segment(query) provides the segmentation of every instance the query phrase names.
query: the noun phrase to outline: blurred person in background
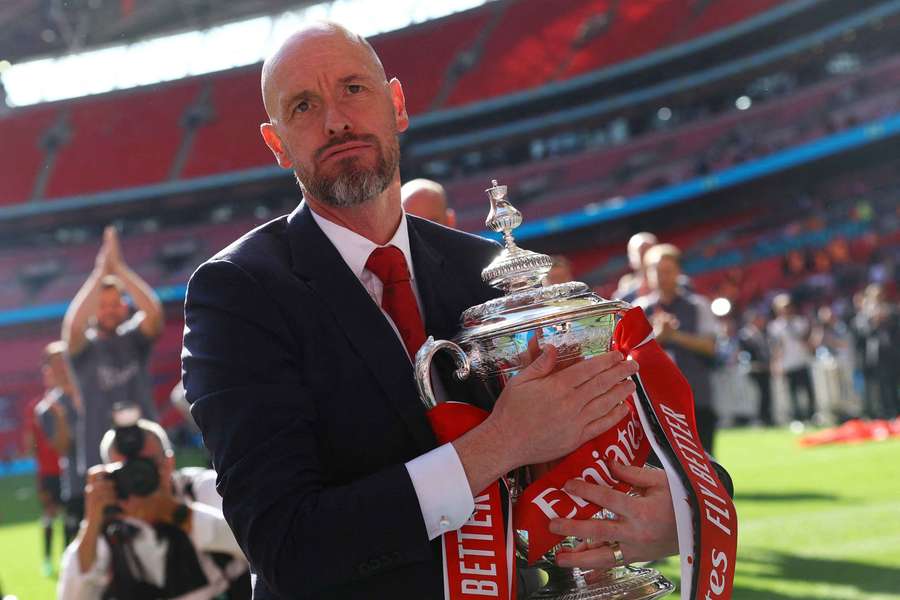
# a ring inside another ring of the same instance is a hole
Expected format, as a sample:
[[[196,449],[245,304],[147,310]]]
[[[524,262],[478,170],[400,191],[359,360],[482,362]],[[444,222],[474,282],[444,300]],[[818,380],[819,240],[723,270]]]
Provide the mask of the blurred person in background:
[[[99,448],[100,439],[112,423],[111,417],[114,406],[128,404],[138,406],[143,417],[153,419],[157,416],[152,397],[152,386],[148,366],[152,347],[163,328],[163,311],[160,301],[151,287],[128,267],[122,255],[117,230],[111,226],[104,230],[103,242],[95,262],[95,267],[67,309],[62,326],[62,338],[67,344],[72,366],[84,406],[84,415],[76,434],[79,470],[83,475],[89,466],[100,463]],[[137,311],[129,317],[129,307],[124,298],[126,292],[134,304]]]
[[[60,477],[61,479],[60,457],[52,442],[44,432],[40,424],[42,413],[52,411],[42,397],[29,402],[26,408],[28,418],[25,432],[26,448],[32,448],[36,465],[36,496],[41,506],[41,523],[43,550],[42,573],[48,577],[53,574],[52,549],[53,525],[61,504]],[[47,390],[51,389],[53,384],[44,372],[44,385]]]
[[[710,302],[704,297],[687,291],[680,283],[682,273],[680,264],[681,254],[678,248],[670,244],[657,244],[648,249],[643,257],[650,293],[635,300],[635,304],[642,307],[653,325],[656,339],[678,366],[690,384],[693,392],[698,433],[705,450],[712,455],[717,416],[713,403],[711,377],[714,364],[718,326],[710,307]]]
[[[749,376],[758,390],[758,420],[762,425],[770,426],[774,424],[772,412],[771,375],[770,365],[771,359],[770,346],[766,331],[766,316],[760,311],[748,311],[745,315],[745,324],[740,330],[738,336],[741,351],[745,354]]]
[[[646,295],[651,291],[647,281],[644,257],[647,250],[658,243],[657,237],[653,234],[648,232],[641,232],[632,235],[627,244],[627,257],[632,272],[625,275],[620,279],[614,298],[629,302],[633,302],[639,297]]]
[[[811,344],[817,356],[826,367],[826,388],[829,396],[827,404],[831,412],[842,422],[858,411],[852,383],[854,357],[852,333],[846,323],[841,320],[830,306],[824,305],[819,308],[816,314],[817,319],[812,329]]]
[[[866,411],[867,415],[872,418],[894,418],[900,414],[900,400],[898,400],[898,369],[900,365],[900,314],[895,303],[889,301],[882,286],[878,284],[871,284],[866,289],[862,298],[860,310],[856,317],[855,327],[861,337]]]
[[[811,326],[806,318],[797,314],[790,296],[784,293],[776,295],[772,302],[775,317],[769,324],[767,330],[771,346],[773,370],[776,374],[785,376],[787,382],[793,422],[809,422],[817,411],[817,403],[813,389],[810,371],[811,356],[810,347]],[[801,390],[806,394],[806,406],[802,409],[799,398]]]
[[[128,423],[128,417],[117,426],[104,434],[99,449],[104,464],[92,466],[87,473],[85,519],[77,538],[64,552],[57,592],[59,600],[97,600],[109,598],[124,600],[155,600],[159,598],[190,600],[225,599],[234,600],[251,598],[248,564],[221,512],[221,499],[215,489],[215,472],[207,469],[189,468],[176,470],[174,452],[165,431],[155,422],[142,419]]]
[[[454,210],[449,207],[446,192],[443,186],[437,182],[429,179],[420,178],[404,183],[401,188],[401,202],[405,212],[451,228],[456,227],[456,215]]]
[[[82,411],[82,404],[79,392],[74,383],[66,356],[66,344],[60,340],[47,345],[44,351],[42,370],[46,392],[35,410],[35,418],[43,433],[51,443],[59,457],[61,499],[65,510],[64,523],[64,541],[67,546],[76,533],[83,515],[83,496],[84,480],[77,468],[77,455],[75,434]]]
[[[544,279],[544,285],[550,285],[569,282],[574,280],[574,276],[572,270],[571,263],[568,258],[563,255],[558,254],[551,257],[552,263],[551,269]]]

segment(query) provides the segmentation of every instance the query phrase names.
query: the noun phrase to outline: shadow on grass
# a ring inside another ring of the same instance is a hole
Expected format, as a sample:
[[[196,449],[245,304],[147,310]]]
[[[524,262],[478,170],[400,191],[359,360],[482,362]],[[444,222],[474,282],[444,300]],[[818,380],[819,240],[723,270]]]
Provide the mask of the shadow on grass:
[[[900,568],[882,566],[847,560],[797,556],[785,553],[762,550],[742,551],[739,564],[761,566],[766,573],[758,578],[783,581],[796,581],[805,583],[832,584],[854,587],[864,594],[896,594],[900,588]],[[821,596],[780,595],[776,592],[758,587],[747,587],[743,584],[735,587],[734,600],[819,600]]]
[[[785,502],[800,501],[837,501],[842,497],[834,494],[815,492],[802,492],[774,493],[760,492],[752,493],[736,493],[735,497],[735,501]]]

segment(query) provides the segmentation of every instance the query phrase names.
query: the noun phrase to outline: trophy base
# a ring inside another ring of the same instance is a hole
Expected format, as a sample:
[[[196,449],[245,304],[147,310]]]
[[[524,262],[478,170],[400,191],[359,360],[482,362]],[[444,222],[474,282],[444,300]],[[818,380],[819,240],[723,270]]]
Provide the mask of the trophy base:
[[[612,569],[601,575],[591,571],[583,571],[579,569],[565,569],[553,568],[547,570],[550,580],[544,587],[529,596],[529,600],[653,600],[670,594],[675,586],[654,569],[626,566]]]

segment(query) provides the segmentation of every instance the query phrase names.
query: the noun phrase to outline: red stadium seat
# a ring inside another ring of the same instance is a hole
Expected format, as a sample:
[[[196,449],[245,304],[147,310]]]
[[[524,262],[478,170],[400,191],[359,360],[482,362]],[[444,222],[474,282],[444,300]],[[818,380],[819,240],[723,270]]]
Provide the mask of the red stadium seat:
[[[370,40],[380,57],[388,77],[396,77],[407,86],[405,90],[408,114],[414,115],[426,112],[436,98],[452,64],[460,52],[471,46],[480,34],[491,17],[492,11],[481,8],[446,17],[438,21],[429,22],[375,37]]]
[[[175,156],[184,136],[179,120],[196,97],[199,89],[199,80],[190,79],[179,82],[80,99],[72,102],[67,108],[71,140],[60,148],[46,191],[47,198],[92,193],[162,182],[168,179]]]
[[[509,6],[502,22],[492,34],[476,68],[459,80],[446,105],[456,106],[536,87],[550,82],[563,80],[637,57],[673,44],[697,37],[760,13],[778,4],[780,0],[756,0],[749,2],[706,2],[699,13],[695,15],[697,0],[630,0],[626,3],[607,0],[577,0],[549,5],[541,0],[521,0]]]
[[[59,105],[52,105],[44,107],[27,108],[11,112],[0,119],[0,154],[4,158],[0,162],[0,205],[6,205],[24,201],[30,199],[34,191],[37,175],[45,159],[45,153],[41,146],[41,138],[51,127],[59,114]]]
[[[260,65],[239,69],[210,77],[212,88],[211,99],[212,117],[211,121],[199,127],[191,149],[190,156],[180,176],[187,178],[271,165],[275,164],[271,153],[265,145],[259,131],[259,125],[267,120],[260,93]]]
[[[554,3],[552,10],[548,10],[548,4],[542,0],[521,0],[508,6],[502,20],[489,37],[476,68],[461,77],[447,103],[452,107],[538,86],[548,81],[568,52],[569,45],[583,21],[594,12],[601,3],[605,9],[607,1],[575,0],[564,3]]]

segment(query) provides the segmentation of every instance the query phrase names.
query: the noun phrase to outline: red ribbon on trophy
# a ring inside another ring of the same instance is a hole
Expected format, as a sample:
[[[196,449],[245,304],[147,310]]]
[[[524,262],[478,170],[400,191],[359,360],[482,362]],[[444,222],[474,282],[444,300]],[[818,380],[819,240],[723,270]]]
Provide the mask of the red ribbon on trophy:
[[[528,531],[530,564],[564,538],[549,532],[549,521],[556,517],[585,519],[598,512],[601,508],[562,490],[566,480],[578,478],[624,491],[630,487],[611,476],[607,463],[612,460],[636,466],[643,465],[651,445],[666,470],[676,516],[681,562],[682,600],[726,600],[731,598],[737,545],[737,515],[732,501],[718,477],[700,443],[695,421],[693,396],[689,384],[677,367],[654,339],[652,329],[641,308],[633,308],[626,313],[616,326],[614,333],[614,348],[639,363],[641,372],[633,377],[637,388],[629,402],[630,413],[613,428],[582,446],[525,489],[515,507],[514,528]]]
[[[515,599],[515,576],[514,543],[508,492],[504,503],[501,487],[506,484],[498,480],[474,497],[475,509],[471,517],[460,529],[442,534],[442,544],[445,594],[445,600],[471,598],[492,597],[510,600]],[[428,410],[427,417],[440,444],[451,442],[478,425],[488,416],[488,412],[472,405],[458,402],[443,402]]]
[[[608,463],[614,461],[636,466],[643,466],[651,448],[644,434],[633,400],[628,399],[629,412],[617,425],[576,449],[536,481],[526,487],[514,508],[514,524],[516,529],[528,531],[528,563],[533,564],[549,550],[562,541],[565,537],[549,532],[549,521],[556,518],[589,519],[601,509],[597,506],[565,491],[563,487],[566,481],[575,478],[581,478],[595,484],[608,486],[621,491],[628,491],[631,486],[614,478],[609,470]]]

